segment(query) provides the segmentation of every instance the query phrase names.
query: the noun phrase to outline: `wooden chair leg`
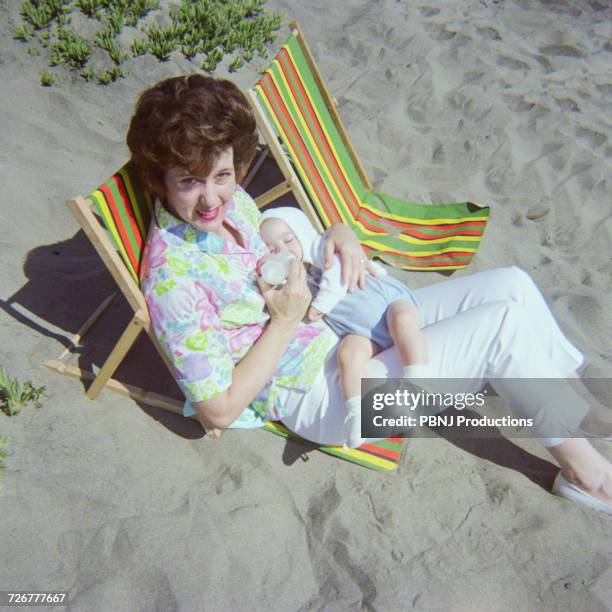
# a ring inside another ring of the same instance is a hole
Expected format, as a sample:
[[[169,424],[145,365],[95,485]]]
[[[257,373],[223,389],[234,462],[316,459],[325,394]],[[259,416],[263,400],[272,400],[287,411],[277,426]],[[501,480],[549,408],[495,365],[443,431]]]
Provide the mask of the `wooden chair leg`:
[[[82,339],[89,330],[97,321],[117,295],[116,291],[106,298],[82,325],[75,334],[71,341],[72,346],[65,349],[58,359],[62,361],[70,354],[73,349],[77,347]]]
[[[255,198],[255,202],[258,208],[261,208],[280,197],[286,193],[293,190],[294,186],[290,180],[287,180],[279,184],[262,194]]]
[[[145,390],[139,387],[123,383],[111,378],[104,385],[108,390],[130,398],[134,400],[154,407],[161,408],[182,416],[184,402],[180,400]],[[49,360],[43,364],[50,369],[60,374],[84,380],[95,380],[96,376],[92,372],[71,366],[60,360]],[[222,430],[215,428],[205,429],[207,435],[214,439],[219,439],[222,434]],[[198,420],[196,416],[192,416],[192,420]]]
[[[256,174],[267,157],[269,153],[269,147],[266,145],[264,145],[258,153],[256,158],[246,176],[241,183],[243,189],[247,190],[248,186]]]
[[[144,325],[148,319],[146,314],[141,310],[137,310],[130,322],[113,350],[107,359],[97,377],[87,391],[86,396],[90,399],[95,399],[117,368],[135,341],[142,330]]]

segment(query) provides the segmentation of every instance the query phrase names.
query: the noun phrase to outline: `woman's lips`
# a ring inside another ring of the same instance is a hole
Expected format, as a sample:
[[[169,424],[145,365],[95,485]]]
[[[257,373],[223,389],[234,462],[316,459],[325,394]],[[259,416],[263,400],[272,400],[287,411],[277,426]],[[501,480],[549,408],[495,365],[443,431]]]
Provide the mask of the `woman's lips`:
[[[207,221],[211,221],[216,219],[219,213],[220,207],[218,207],[212,210],[203,212],[197,211],[197,213],[202,220]]]

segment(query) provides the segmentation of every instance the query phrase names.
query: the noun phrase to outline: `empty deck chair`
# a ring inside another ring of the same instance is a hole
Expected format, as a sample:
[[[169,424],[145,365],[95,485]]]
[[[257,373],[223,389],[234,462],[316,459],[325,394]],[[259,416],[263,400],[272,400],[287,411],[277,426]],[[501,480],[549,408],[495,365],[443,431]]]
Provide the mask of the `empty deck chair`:
[[[388,263],[407,270],[424,270],[451,271],[468,266],[477,250],[489,216],[489,209],[470,202],[438,205],[420,205],[374,191],[356,154],[297,22],[291,22],[292,33],[254,88],[248,92],[261,131],[285,178],[283,182],[255,200],[261,207],[291,190],[298,203],[320,232],[335,222],[345,222],[355,231],[370,257],[377,257]]]

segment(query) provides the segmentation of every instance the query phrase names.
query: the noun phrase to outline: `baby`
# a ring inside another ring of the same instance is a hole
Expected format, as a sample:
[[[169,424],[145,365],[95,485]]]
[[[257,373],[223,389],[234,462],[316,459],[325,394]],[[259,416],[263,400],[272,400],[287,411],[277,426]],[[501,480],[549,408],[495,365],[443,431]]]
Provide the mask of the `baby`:
[[[356,448],[364,442],[361,436],[361,378],[366,376],[366,364],[372,356],[392,345],[396,346],[403,369],[403,377],[414,380],[431,377],[427,345],[421,326],[416,298],[401,282],[387,275],[382,266],[376,266],[380,278],[367,274],[365,289],[348,293],[346,284],[341,282],[341,266],[337,255],[331,268],[324,270],[323,240],[302,211],[293,207],[281,207],[264,211],[259,234],[271,253],[289,253],[307,266],[309,285],[314,297],[307,313],[307,319],[312,322],[323,318],[341,339],[337,354],[346,412],[344,425],[345,447]]]

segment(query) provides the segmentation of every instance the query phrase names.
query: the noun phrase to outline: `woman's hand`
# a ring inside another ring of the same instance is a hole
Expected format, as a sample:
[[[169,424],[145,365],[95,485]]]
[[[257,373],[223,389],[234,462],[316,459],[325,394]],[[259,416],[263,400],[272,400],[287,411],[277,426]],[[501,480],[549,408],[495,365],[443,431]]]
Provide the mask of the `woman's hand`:
[[[357,285],[360,289],[365,289],[365,274],[366,270],[378,278],[378,273],[366,257],[365,253],[354,232],[347,226],[343,224],[333,224],[325,233],[324,252],[326,270],[333,264],[333,256],[335,252],[340,254],[342,270],[342,282],[348,285],[348,291],[352,292]]]
[[[306,279],[306,272],[303,264],[295,259],[289,262],[289,274],[286,283],[280,288],[274,288],[258,276],[257,283],[268,308],[272,320],[291,326],[295,326],[303,319],[312,298]]]

